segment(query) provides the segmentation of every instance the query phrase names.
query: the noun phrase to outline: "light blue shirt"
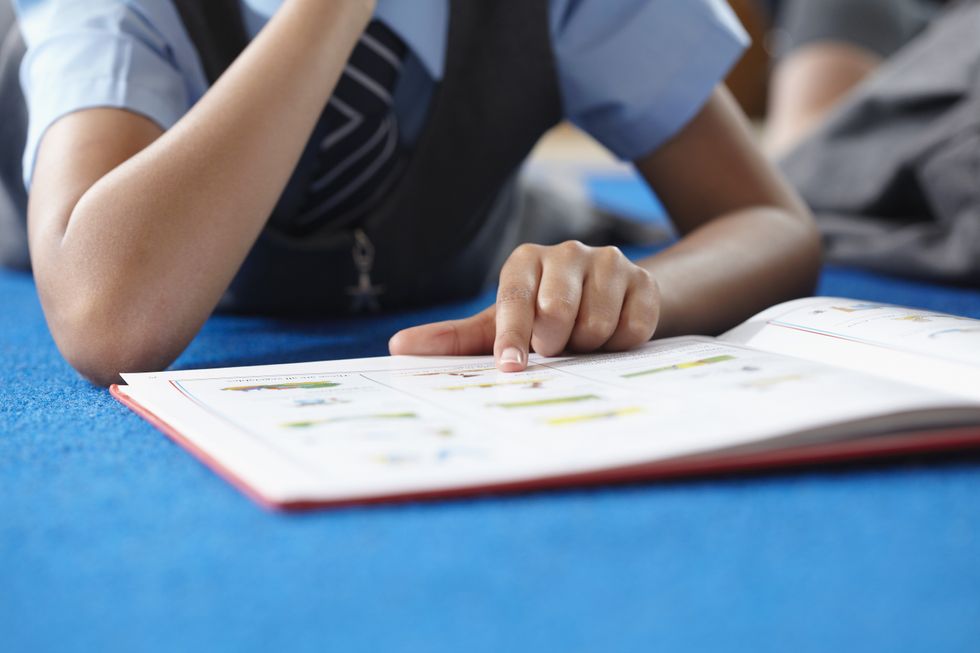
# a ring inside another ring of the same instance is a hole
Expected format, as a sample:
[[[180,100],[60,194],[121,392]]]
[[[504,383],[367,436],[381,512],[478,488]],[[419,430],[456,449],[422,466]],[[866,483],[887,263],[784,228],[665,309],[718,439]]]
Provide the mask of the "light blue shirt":
[[[565,116],[624,160],[633,160],[651,152],[682,128],[696,113],[745,48],[748,38],[725,0],[550,0],[550,30]],[[24,158],[25,181],[29,183],[37,147],[46,129],[65,114],[92,107],[124,108],[152,119],[164,129],[172,127],[207,90],[208,84],[196,52],[172,3],[167,0],[14,0],[29,49],[20,73],[29,108],[30,126]],[[376,14],[406,42],[410,52],[395,94],[395,109],[404,139],[411,145],[423,124],[432,90],[442,76],[447,44],[450,0],[379,0]],[[242,0],[247,28],[254,36],[283,0]]]

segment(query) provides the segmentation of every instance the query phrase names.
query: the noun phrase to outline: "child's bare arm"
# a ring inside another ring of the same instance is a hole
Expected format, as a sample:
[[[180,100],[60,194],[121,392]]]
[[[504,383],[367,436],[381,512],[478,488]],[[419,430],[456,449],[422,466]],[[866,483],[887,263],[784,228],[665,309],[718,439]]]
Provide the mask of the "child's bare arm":
[[[683,132],[652,155],[636,163],[639,170],[656,191],[684,237],[670,249],[639,263],[654,275],[661,289],[661,318],[657,331],[658,336],[720,332],[773,304],[813,291],[821,260],[820,238],[811,215],[797,194],[772,167],[755,144],[746,121],[726,90],[718,91],[696,119]]]
[[[680,134],[636,165],[658,194],[684,237],[676,245],[635,265],[613,248],[589,248],[574,242],[551,247],[521,246],[503,267],[497,303],[472,318],[420,326],[400,332],[390,342],[391,353],[452,355],[494,353],[501,370],[518,371],[526,366],[529,345],[538,353],[555,354],[563,350],[627,349],[656,336],[719,332],[769,305],[812,291],[820,264],[820,240],[806,207],[758,152],[743,118],[725,91],[719,91]]]
[[[65,357],[84,375],[100,385],[114,381],[120,371],[162,368],[171,362],[197,333],[244,259],[276,203],[353,48],[373,12],[374,0],[289,0],[212,89],[166,134],[152,122],[121,109],[86,110],[63,118],[48,130],[39,149],[28,212],[32,261],[39,292],[52,334]]]

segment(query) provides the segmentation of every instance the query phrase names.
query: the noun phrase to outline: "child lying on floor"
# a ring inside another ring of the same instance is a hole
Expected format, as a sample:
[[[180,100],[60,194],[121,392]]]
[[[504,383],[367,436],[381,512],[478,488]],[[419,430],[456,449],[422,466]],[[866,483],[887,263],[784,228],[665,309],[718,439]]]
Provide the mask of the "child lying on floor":
[[[819,241],[807,210],[756,148],[742,115],[718,83],[744,47],[744,33],[722,0],[529,0],[518,3],[480,3],[437,0],[411,4],[389,0],[226,0],[210,2],[146,0],[18,0],[19,18],[28,43],[22,77],[31,117],[23,169],[30,192],[28,219],[32,267],[52,335],[70,363],[94,383],[110,384],[120,372],[165,368],[180,354],[215,308],[254,312],[320,314],[376,305],[392,308],[453,299],[473,292],[499,248],[506,246],[514,175],[538,138],[562,118],[575,122],[636,168],[662,199],[683,238],[663,252],[634,264],[613,247],[519,245],[506,260],[495,305],[468,319],[416,327],[393,336],[392,354],[493,354],[504,372],[524,369],[529,352],[624,350],[656,336],[721,331],[766,306],[811,291],[819,266]]]

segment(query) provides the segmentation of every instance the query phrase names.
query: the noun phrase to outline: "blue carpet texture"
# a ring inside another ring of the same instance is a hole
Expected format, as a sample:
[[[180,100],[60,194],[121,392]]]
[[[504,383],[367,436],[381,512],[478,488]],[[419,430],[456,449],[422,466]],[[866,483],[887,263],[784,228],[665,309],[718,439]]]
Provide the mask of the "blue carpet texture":
[[[59,356],[46,329],[30,277],[0,272],[0,650],[7,651],[789,651],[976,651],[980,645],[980,455],[965,454],[751,475],[287,515],[263,511],[116,401],[78,378]],[[492,299],[488,294],[471,302],[373,319],[302,322],[234,317],[214,317],[176,365],[185,368],[381,355],[393,331],[418,322],[467,314]],[[907,304],[980,317],[980,292],[886,278],[844,269],[827,269],[819,292]],[[649,215],[655,205],[632,185],[609,179],[594,186],[603,203]]]

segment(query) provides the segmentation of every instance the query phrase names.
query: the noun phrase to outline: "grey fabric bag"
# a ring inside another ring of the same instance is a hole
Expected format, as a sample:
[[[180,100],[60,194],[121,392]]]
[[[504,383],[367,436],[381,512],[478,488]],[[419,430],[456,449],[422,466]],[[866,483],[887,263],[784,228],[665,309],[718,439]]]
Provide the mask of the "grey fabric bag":
[[[4,266],[25,269],[29,267],[25,220],[27,197],[23,184],[21,156],[24,149],[27,130],[27,110],[19,82],[19,65],[25,50],[25,45],[17,25],[11,4],[8,0],[0,0],[0,266]]]
[[[828,260],[906,276],[973,284],[980,284],[980,1],[970,0],[957,3],[941,15],[929,28],[888,61],[820,129],[782,162],[784,171],[816,213],[825,238]]]

